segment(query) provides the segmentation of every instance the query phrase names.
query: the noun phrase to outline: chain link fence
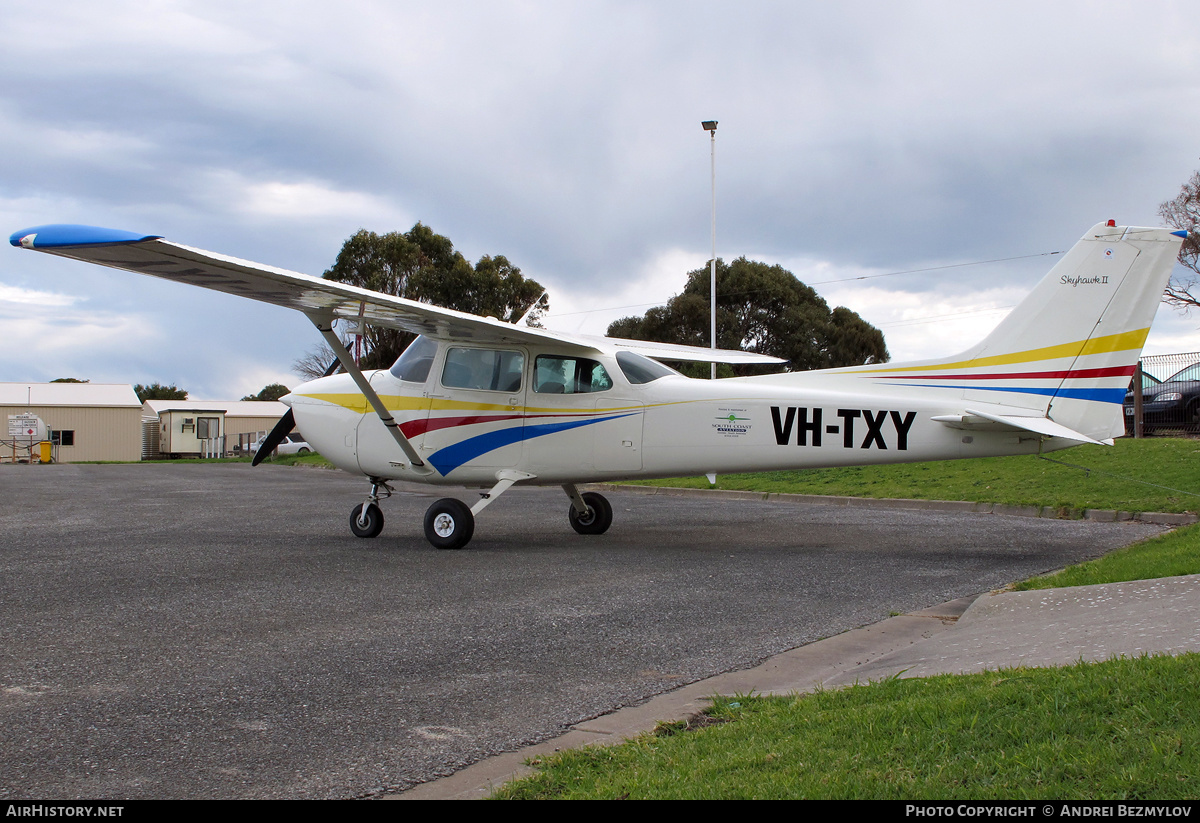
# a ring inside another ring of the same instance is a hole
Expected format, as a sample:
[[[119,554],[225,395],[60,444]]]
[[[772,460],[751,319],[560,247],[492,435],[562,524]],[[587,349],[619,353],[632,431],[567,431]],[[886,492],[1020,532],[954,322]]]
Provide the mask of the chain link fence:
[[[1200,352],[1144,356],[1139,364],[1141,380],[1135,375],[1125,399],[1124,408],[1127,436],[1171,435],[1200,435]]]

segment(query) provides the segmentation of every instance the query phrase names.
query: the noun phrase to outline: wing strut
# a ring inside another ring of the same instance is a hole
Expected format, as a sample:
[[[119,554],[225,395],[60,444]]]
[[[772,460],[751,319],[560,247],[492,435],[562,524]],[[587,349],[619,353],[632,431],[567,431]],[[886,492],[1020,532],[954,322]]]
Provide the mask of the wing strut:
[[[425,475],[432,472],[419,456],[416,450],[400,430],[397,423],[340,340],[332,327],[332,316],[327,314],[306,313],[305,314],[316,327],[331,348],[344,369],[352,378],[388,431],[409,460],[413,468]]]

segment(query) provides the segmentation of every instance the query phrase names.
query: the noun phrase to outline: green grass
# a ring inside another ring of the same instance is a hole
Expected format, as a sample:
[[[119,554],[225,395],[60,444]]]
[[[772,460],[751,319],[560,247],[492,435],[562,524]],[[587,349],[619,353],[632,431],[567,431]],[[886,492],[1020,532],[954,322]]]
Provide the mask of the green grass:
[[[614,747],[596,746],[562,752],[537,763],[538,773],[500,788],[493,797],[502,799],[573,798],[687,798],[1086,799],[1190,799],[1200,793],[1200,655],[1117,660],[1055,669],[1018,669],[972,675],[888,681],[797,697],[717,699],[709,722],[682,734],[677,724]]]
[[[301,466],[332,469],[337,468],[319,453],[311,452],[303,455],[281,455],[266,459],[263,464],[277,465]]]
[[[1110,553],[1100,558],[1073,566],[1056,573],[1021,582],[1012,586],[1016,591],[1090,585],[1196,574],[1200,574],[1200,523],[1180,528],[1170,533],[1138,543]]]
[[[1154,438],[1138,440],[1123,438],[1110,447],[1088,445],[1047,455],[1052,459],[1088,467],[1091,472],[1061,465],[1033,456],[1001,457],[939,462],[757,473],[719,476],[716,488],[768,492],[884,498],[930,499],[1060,507],[1065,510],[1108,509],[1136,512],[1184,512],[1200,510],[1200,441],[1178,438]],[[703,477],[642,481],[646,485],[709,488],[707,480]]]

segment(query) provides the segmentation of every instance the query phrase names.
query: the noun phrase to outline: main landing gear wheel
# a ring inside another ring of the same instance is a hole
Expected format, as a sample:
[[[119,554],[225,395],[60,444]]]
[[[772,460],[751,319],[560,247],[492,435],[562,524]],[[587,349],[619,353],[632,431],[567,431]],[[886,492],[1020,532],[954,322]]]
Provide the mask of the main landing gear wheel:
[[[350,527],[355,536],[362,538],[374,538],[380,534],[384,525],[384,518],[381,510],[375,503],[367,505],[364,513],[364,504],[357,505],[352,511],[350,519]]]
[[[470,509],[465,503],[453,498],[447,498],[436,501],[427,511],[424,520],[424,529],[426,538],[434,547],[444,550],[455,550],[463,548],[473,536],[474,517]]]
[[[613,514],[611,505],[604,496],[593,492],[588,492],[581,495],[582,499],[588,507],[588,514],[580,515],[572,504],[569,510],[569,518],[571,526],[578,534],[603,534],[611,525]]]

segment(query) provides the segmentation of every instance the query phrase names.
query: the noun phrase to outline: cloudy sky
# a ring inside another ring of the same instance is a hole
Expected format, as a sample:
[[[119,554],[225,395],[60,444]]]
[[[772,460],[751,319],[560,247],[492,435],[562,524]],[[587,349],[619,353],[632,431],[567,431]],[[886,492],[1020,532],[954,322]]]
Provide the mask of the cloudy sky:
[[[835,305],[847,305],[884,330],[894,360],[950,353],[980,338],[1088,227],[1102,220],[1156,226],[1156,211],[1200,165],[1200,51],[1192,3],[1144,3],[468,2],[28,2],[0,0],[0,225],[3,234],[50,222],[84,223],[158,234],[186,244],[317,275],[331,264],[343,240],[357,229],[406,230],[419,220],[451,238],[468,258],[501,253],[551,290],[551,328],[602,332],[609,321],[671,297],[709,256],[709,141],[700,120],[717,119],[718,255],[783,263]],[[290,364],[319,340],[305,318],[282,309],[5,246],[0,253],[0,382],[75,376],[101,382],[174,382],[199,399],[234,399],[275,381],[297,385]],[[1162,308],[1147,350],[1200,351],[1200,320]]]

